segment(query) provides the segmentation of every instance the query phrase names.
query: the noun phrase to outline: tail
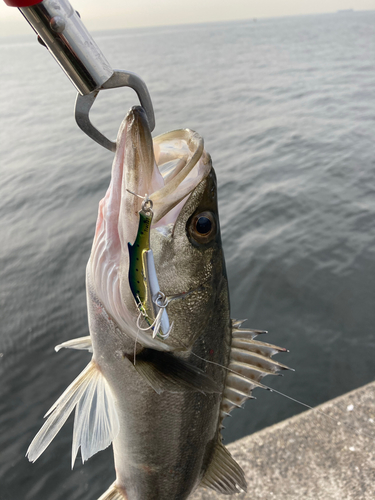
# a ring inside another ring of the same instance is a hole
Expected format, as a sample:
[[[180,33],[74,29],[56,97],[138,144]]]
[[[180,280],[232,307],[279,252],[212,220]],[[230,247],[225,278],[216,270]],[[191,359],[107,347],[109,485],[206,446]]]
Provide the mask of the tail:
[[[124,490],[116,485],[114,482],[110,487],[98,500],[128,500],[128,498]]]
[[[91,361],[82,372],[65,391],[45,415],[48,419],[33,440],[28,449],[26,455],[30,461],[35,462],[48,446],[64,424],[74,408],[76,408],[74,424],[72,448],[72,469],[80,446],[83,462],[99,451],[108,447],[116,436],[119,430],[119,422],[114,403],[113,397],[109,386],[95,362]]]

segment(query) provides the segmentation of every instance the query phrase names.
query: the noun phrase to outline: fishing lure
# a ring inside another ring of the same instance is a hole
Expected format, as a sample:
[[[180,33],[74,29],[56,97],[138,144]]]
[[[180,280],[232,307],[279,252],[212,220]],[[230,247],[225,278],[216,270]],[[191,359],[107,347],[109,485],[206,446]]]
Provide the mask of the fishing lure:
[[[128,275],[130,287],[138,309],[140,313],[137,323],[138,328],[144,331],[149,329],[153,329],[153,339],[157,336],[162,339],[168,338],[172,327],[170,324],[166,308],[169,302],[165,295],[160,290],[155,267],[153,253],[150,247],[150,232],[153,216],[153,205],[152,201],[146,194],[144,198],[128,190],[132,194],[143,199],[141,210],[139,212],[139,224],[136,238],[133,244],[128,243],[129,257],[129,271]],[[139,321],[142,316],[150,326],[143,328],[139,325]]]

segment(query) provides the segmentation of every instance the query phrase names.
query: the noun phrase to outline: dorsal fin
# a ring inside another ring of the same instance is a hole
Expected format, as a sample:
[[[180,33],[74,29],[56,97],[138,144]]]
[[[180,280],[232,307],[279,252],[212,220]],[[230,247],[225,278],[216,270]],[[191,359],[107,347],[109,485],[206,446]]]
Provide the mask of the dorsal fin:
[[[230,453],[219,440],[214,451],[212,460],[199,486],[208,487],[222,494],[231,494],[240,492],[241,490],[245,491],[248,489],[243,470],[241,468],[233,458]]]
[[[229,415],[233,408],[240,407],[247,399],[252,398],[252,390],[256,387],[267,388],[259,382],[267,375],[278,375],[280,371],[289,369],[287,366],[271,359],[274,354],[281,352],[289,352],[285,349],[274,345],[253,340],[258,335],[267,331],[248,329],[242,329],[241,326],[244,320],[232,320],[232,340],[230,358],[221,407],[221,415],[219,427],[222,427],[222,420]]]

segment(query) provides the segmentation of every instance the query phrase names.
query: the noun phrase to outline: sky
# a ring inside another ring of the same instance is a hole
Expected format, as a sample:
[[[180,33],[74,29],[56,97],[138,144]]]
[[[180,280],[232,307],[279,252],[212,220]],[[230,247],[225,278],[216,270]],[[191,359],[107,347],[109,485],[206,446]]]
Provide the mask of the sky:
[[[99,0],[70,0],[73,7],[80,12],[83,21],[88,30],[131,28],[148,26],[169,25],[257,18],[301,15],[334,12],[338,10],[354,8],[356,10],[375,10],[375,0],[229,0],[108,0],[104,2]],[[0,36],[17,35],[30,33],[31,29],[16,8],[6,6],[4,2],[0,0]]]

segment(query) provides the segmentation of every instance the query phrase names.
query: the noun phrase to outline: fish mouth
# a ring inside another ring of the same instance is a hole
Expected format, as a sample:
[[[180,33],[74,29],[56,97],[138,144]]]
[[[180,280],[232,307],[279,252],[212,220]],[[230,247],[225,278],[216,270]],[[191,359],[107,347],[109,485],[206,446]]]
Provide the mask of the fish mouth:
[[[128,167],[126,174],[126,186],[123,182],[122,191],[123,200],[130,191],[141,196],[148,196],[153,205],[153,227],[160,227],[175,222],[187,197],[208,174],[211,167],[211,158],[204,150],[203,138],[197,133],[189,129],[175,130],[158,136],[152,139],[146,114],[142,107],[136,106],[131,109],[125,121],[128,123],[127,129],[118,139],[118,147],[122,149],[124,143],[124,166]],[[138,212],[141,207],[141,202],[130,197],[132,202],[136,201]],[[129,134],[132,150],[126,144],[129,140]],[[136,154],[132,155],[135,148]]]
[[[175,222],[188,196],[208,174],[211,168],[211,157],[205,152],[202,137],[195,132],[189,129],[183,129],[170,132],[158,136],[153,140],[156,164],[164,180],[164,186],[151,194],[150,198],[154,206],[154,227],[159,227]]]
[[[109,314],[126,333],[144,346],[166,351],[172,349],[148,332],[140,331],[137,325],[139,311],[129,286],[129,253],[128,244],[133,245],[136,238],[139,225],[139,215],[143,201],[146,197],[151,200],[153,215],[151,228],[169,232],[169,228],[173,227],[190,194],[211,171],[211,157],[204,151],[203,140],[196,132],[186,129],[169,132],[152,139],[146,114],[142,107],[137,106],[131,109],[121,125],[117,139],[117,147],[112,169],[112,178],[105,197],[100,202],[94,242],[88,266],[87,274],[97,293]]]
[[[175,223],[180,212],[189,195],[208,174],[211,168],[211,159],[209,154],[205,152],[203,138],[195,132],[189,129],[175,130],[152,138],[146,113],[141,106],[134,106],[129,112],[122,124],[118,134],[116,155],[112,171],[112,180],[109,190],[122,195],[113,205],[119,215],[117,222],[118,233],[123,247],[135,240],[139,219],[139,212],[142,206],[142,198],[148,197],[152,201],[153,207],[152,228],[167,226]]]

